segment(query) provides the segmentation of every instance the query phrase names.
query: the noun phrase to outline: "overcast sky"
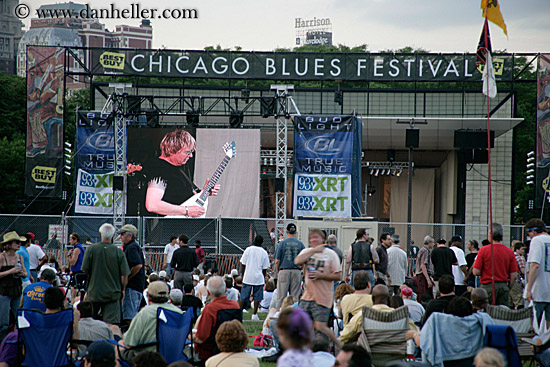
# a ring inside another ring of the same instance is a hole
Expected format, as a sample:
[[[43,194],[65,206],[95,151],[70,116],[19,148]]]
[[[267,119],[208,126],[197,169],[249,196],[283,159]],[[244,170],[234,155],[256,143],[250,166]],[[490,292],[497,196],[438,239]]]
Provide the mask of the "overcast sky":
[[[143,8],[172,9],[177,8],[198,9],[198,19],[153,19],[153,48],[165,47],[171,49],[202,49],[207,46],[221,45],[224,49],[239,46],[244,50],[269,51],[279,47],[290,48],[295,47],[296,30],[295,19],[330,18],[332,25],[333,43],[351,46],[366,44],[372,52],[409,46],[426,49],[431,52],[474,52],[483,26],[479,0],[448,1],[438,0],[318,0],[314,1],[296,0],[201,0],[181,1],[155,0],[134,1]],[[490,25],[493,50],[506,50],[510,52],[550,52],[550,39],[549,0],[500,0],[500,7],[508,29],[508,39],[494,23]],[[104,0],[95,0],[90,6],[95,8],[108,7],[112,4],[121,9],[128,7],[131,2]],[[118,20],[102,19],[102,23],[112,30],[115,24],[139,25],[140,20]],[[44,0],[20,0],[31,7],[31,15],[41,5],[56,2]],[[28,29],[31,20],[27,19],[23,21]],[[79,4],[87,2],[74,0]]]

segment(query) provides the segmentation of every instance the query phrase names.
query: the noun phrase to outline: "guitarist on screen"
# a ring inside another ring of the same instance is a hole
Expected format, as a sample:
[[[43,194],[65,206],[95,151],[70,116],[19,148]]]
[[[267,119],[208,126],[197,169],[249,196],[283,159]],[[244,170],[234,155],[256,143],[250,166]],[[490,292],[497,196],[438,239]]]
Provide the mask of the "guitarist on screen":
[[[143,169],[143,173],[146,177],[147,187],[145,204],[147,211],[166,216],[176,216],[199,217],[205,213],[206,209],[198,205],[179,205],[201,190],[195,186],[185,166],[195,151],[195,139],[186,131],[177,129],[166,134],[160,144],[161,155],[150,162]],[[212,196],[217,195],[221,185],[214,185],[210,192]]]

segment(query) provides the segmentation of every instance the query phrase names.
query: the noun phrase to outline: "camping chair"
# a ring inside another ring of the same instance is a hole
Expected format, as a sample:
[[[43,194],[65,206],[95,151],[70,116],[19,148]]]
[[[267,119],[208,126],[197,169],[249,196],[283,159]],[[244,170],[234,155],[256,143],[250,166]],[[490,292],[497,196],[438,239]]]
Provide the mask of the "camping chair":
[[[25,346],[25,355],[20,354],[20,365],[25,366],[34,367],[38,366],[45,367],[57,367],[70,365],[71,361],[67,353],[69,346],[69,342],[73,333],[73,309],[67,309],[56,313],[48,314],[44,314],[40,311],[28,310],[18,310],[19,343]]]
[[[534,354],[530,344],[521,339],[532,339],[535,335],[533,328],[533,306],[518,310],[512,310],[507,308],[490,305],[487,308],[487,313],[491,316],[493,320],[492,324],[511,326],[517,336],[519,356],[523,359],[528,359],[532,358]]]
[[[223,322],[234,320],[238,320],[242,323],[242,309],[225,309],[223,310],[218,310],[217,315],[216,324],[213,331],[207,340],[203,343],[203,347],[208,345],[212,347],[213,355],[219,354],[220,351],[215,341],[215,336],[220,326]]]
[[[409,315],[408,306],[403,306],[390,312],[379,311],[365,305],[362,310],[363,316],[363,320],[361,333],[359,337],[358,344],[362,346],[371,354],[372,362],[373,366],[386,366],[390,361],[399,360],[405,360],[407,355],[407,348],[406,333],[409,329],[408,325]]]
[[[501,325],[487,325],[484,343],[485,346],[497,349],[502,353],[507,362],[507,367],[520,367],[521,363],[518,348],[518,344],[515,332],[511,326]]]
[[[118,347],[119,355],[125,355],[127,359],[131,359],[145,348],[153,346],[156,346],[158,354],[161,354],[168,364],[176,361],[192,359],[184,354],[184,348],[188,343],[187,338],[191,331],[193,316],[193,308],[189,308],[188,311],[182,314],[160,307],[157,310],[157,323],[156,332],[157,340],[151,342],[130,347],[124,346],[111,339],[107,340]],[[121,366],[131,366],[128,362],[124,360],[119,360]]]

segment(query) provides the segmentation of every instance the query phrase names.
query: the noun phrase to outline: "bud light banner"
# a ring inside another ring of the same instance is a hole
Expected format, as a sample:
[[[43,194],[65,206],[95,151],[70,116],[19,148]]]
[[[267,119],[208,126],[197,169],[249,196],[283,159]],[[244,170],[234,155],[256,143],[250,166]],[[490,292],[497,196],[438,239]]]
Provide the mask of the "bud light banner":
[[[112,214],[112,178],[115,167],[114,134],[113,124],[109,116],[97,111],[77,111],[77,125],[75,159],[75,164],[77,171],[76,193],[77,201],[75,208],[75,213],[99,214]]]
[[[294,169],[295,173],[293,207],[294,216],[313,217],[343,217],[360,216],[361,190],[360,162],[361,158],[361,136],[362,128],[361,121],[353,116],[336,116],[309,115],[294,117],[295,128],[294,147]]]
[[[114,172],[96,174],[87,172],[82,169],[78,169],[77,183],[76,188],[77,192],[77,196],[75,208],[75,213],[102,214],[113,214],[113,193],[112,184]]]

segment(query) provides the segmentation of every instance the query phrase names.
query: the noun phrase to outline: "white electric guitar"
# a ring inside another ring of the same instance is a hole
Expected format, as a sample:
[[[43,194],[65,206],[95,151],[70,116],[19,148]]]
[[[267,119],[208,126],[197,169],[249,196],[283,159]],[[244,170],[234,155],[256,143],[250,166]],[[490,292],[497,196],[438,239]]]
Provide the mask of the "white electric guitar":
[[[234,141],[230,143],[226,143],[223,147],[225,154],[225,156],[217,168],[212,176],[209,180],[207,185],[202,189],[202,191],[194,195],[184,202],[181,206],[200,206],[205,208],[205,213],[197,218],[204,218],[206,215],[206,211],[208,204],[208,197],[212,189],[217,183],[220,177],[229,163],[230,159],[236,155],[236,145]],[[180,218],[183,216],[167,216],[165,217],[176,217]]]

